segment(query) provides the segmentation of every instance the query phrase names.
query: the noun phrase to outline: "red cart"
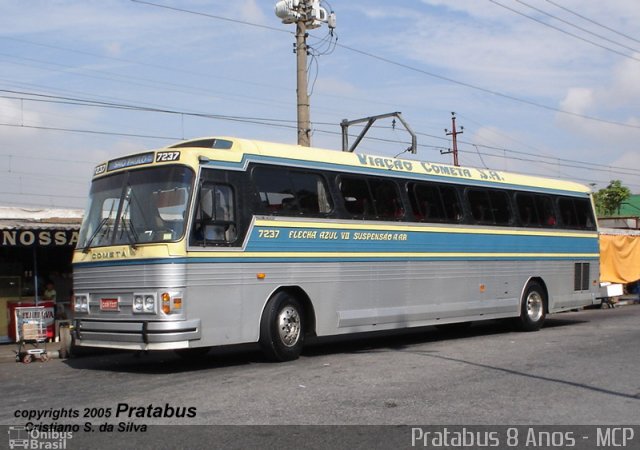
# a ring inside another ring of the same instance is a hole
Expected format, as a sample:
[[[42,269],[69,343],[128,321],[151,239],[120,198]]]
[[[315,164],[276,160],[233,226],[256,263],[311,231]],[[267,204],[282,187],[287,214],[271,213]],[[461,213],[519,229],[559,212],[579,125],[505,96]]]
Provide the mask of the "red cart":
[[[18,349],[16,352],[16,361],[27,364],[33,361],[33,359],[38,359],[44,363],[50,358],[46,351],[47,333],[45,311],[45,307],[41,306],[33,306],[29,307],[15,307],[15,334],[18,345]],[[39,344],[44,344],[42,349]]]

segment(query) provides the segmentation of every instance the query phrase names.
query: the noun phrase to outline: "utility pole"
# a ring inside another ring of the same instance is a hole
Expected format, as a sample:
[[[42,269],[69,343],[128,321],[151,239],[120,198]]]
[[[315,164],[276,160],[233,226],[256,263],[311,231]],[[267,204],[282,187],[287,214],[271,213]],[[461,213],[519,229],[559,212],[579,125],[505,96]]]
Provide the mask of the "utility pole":
[[[306,24],[304,20],[298,20],[296,23],[296,46],[294,50],[297,57],[297,120],[298,126],[297,131],[298,141],[298,145],[310,147],[311,143],[310,105],[308,91],[307,57],[308,53],[306,40],[307,36],[306,28]],[[305,4],[304,0],[301,3]]]
[[[294,48],[296,54],[297,70],[297,131],[298,145],[310,147],[311,143],[310,103],[308,89],[307,57],[309,53],[309,49],[307,45],[308,30],[320,27],[323,23],[327,23],[331,31],[336,28],[336,15],[332,12],[328,14],[326,9],[320,6],[321,0],[279,0],[275,6],[275,13],[286,24],[296,24],[296,42]]]
[[[444,130],[447,136],[452,136],[452,150],[447,151],[445,152],[441,151],[441,154],[446,154],[453,153],[453,160],[454,166],[459,166],[458,156],[457,139],[457,134],[463,134],[463,126],[460,127],[460,131],[456,131],[456,119],[455,112],[452,112],[452,131],[448,131],[448,129]]]

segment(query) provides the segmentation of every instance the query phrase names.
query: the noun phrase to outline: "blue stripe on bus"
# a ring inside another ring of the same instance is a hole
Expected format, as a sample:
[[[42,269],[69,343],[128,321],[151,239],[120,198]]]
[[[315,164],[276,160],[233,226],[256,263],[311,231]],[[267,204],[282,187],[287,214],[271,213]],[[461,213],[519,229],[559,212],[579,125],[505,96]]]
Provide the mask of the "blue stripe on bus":
[[[233,256],[223,250],[220,256],[197,256],[197,252],[192,252],[193,256],[162,259],[153,258],[136,260],[78,262],[75,266],[95,266],[216,262],[321,262],[432,261],[462,261],[466,260],[485,261],[550,260],[596,260],[599,252],[598,240],[594,237],[562,236],[478,233],[390,231],[371,230],[299,228],[271,226],[267,227],[256,226],[252,231],[245,250],[229,247],[229,251],[240,253]],[[320,239],[321,233],[329,233],[325,235],[336,239]],[[295,238],[290,236],[314,236],[314,238]],[[342,233],[349,233],[349,239],[342,238]],[[361,235],[364,239],[355,239],[356,235]],[[260,237],[261,232],[270,237]],[[365,239],[376,237],[384,240]]]
[[[554,253],[599,253],[599,248],[597,238],[496,234],[436,233],[424,232],[408,232],[338,229],[329,230],[315,229],[301,230],[296,228],[278,227],[265,228],[255,227],[245,250],[251,252],[282,252],[284,248],[288,252],[351,252],[454,253],[523,253],[545,253],[552,248]],[[280,230],[278,236],[271,238],[260,238],[260,232]],[[295,236],[303,236],[302,232],[310,233],[316,238],[295,238]],[[332,233],[336,234],[325,234],[326,239],[321,238],[321,233]],[[349,239],[339,239],[347,233]]]

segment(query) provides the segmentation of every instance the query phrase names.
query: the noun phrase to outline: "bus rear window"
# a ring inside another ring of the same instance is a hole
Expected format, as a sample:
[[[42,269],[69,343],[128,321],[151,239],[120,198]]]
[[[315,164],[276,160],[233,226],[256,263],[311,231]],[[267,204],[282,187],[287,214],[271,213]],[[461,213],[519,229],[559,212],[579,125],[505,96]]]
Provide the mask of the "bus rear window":
[[[560,212],[561,223],[566,228],[595,230],[595,223],[592,212],[590,200],[586,199],[563,197],[558,199],[558,208]]]

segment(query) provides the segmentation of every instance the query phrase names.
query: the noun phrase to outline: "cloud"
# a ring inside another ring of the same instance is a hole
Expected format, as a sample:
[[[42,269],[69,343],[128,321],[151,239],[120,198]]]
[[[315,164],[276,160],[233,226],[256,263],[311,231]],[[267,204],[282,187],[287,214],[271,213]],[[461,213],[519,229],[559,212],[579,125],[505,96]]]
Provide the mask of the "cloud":
[[[234,2],[235,9],[239,10],[237,17],[241,17],[243,20],[254,23],[265,24],[269,22],[264,14],[262,9],[255,0],[246,0]]]
[[[603,95],[610,106],[621,106],[632,105],[635,110],[640,100],[640,62],[634,60],[626,59],[614,67],[612,77],[612,81],[611,85],[608,89],[604,90]],[[640,60],[640,53],[637,53],[632,56]]]
[[[560,103],[560,109],[577,114],[586,114],[594,107],[594,93],[593,89],[587,88],[570,88],[565,97]]]
[[[566,127],[578,136],[586,136],[595,141],[624,149],[629,147],[638,148],[636,143],[640,137],[640,130],[633,127],[640,127],[640,116],[636,107],[640,102],[640,63],[629,60],[624,60],[609,68],[607,72],[603,74],[604,82],[586,84],[580,87],[573,86],[567,87],[564,97],[559,103],[559,108],[573,113],[595,117],[610,118],[609,120],[626,124],[627,127],[579,118],[564,114],[556,114],[556,121],[561,126]]]

